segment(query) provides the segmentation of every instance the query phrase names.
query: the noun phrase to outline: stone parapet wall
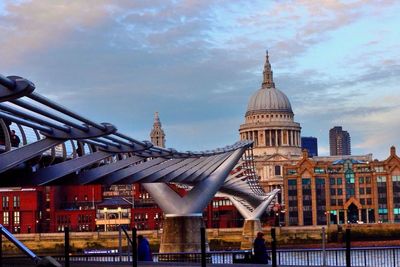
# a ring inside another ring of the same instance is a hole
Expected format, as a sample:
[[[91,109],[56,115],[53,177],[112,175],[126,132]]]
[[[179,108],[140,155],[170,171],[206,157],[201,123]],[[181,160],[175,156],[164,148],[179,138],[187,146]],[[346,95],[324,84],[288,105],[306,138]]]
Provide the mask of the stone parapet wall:
[[[358,241],[369,240],[387,240],[400,239],[400,224],[358,224],[344,226],[332,225],[326,228],[327,240],[331,242],[342,242],[346,227],[349,227],[352,231],[352,240]],[[119,245],[118,236],[118,232],[72,232],[70,235],[70,243],[72,251],[81,251],[85,249],[98,248],[117,249]],[[321,238],[322,226],[303,226],[301,227],[276,227],[276,233],[278,244],[304,244],[317,243],[321,242]],[[50,251],[53,253],[57,252],[62,253],[64,248],[64,233],[45,233],[43,234],[20,234],[14,235],[29,248],[39,253]],[[231,248],[230,244],[238,245],[237,250],[242,240],[242,228],[229,228],[227,229],[207,229],[207,233],[210,244],[214,242],[226,244]],[[149,241],[153,248],[158,248],[161,238],[162,230],[154,231],[138,231],[138,234],[144,235]],[[3,237],[3,251],[5,254],[18,252],[15,246]],[[263,230],[267,242],[271,242],[270,232],[272,227],[264,227]],[[127,240],[124,234],[122,234],[122,245],[126,252]]]

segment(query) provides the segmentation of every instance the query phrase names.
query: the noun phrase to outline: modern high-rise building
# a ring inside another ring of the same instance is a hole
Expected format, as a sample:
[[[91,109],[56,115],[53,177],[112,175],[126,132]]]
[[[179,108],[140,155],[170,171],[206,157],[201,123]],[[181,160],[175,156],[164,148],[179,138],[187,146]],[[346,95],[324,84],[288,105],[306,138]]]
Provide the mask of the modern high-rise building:
[[[346,131],[343,130],[341,126],[335,126],[334,128],[330,129],[329,133],[330,153],[331,156],[340,155],[351,155],[351,141],[350,134]]]
[[[302,150],[305,149],[308,151],[308,155],[311,157],[318,156],[318,141],[316,137],[301,137],[301,144]]]

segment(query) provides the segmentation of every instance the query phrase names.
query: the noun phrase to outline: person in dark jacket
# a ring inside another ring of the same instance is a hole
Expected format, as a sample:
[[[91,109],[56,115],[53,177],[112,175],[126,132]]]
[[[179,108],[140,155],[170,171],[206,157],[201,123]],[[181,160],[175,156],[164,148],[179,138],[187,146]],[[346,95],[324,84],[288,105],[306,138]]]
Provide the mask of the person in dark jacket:
[[[11,130],[10,136],[11,144],[12,147],[19,147],[20,142],[20,138],[16,134],[15,130]]]
[[[137,250],[138,256],[138,261],[152,261],[152,259],[150,247],[149,243],[147,239],[141,235],[138,235],[138,252]]]
[[[268,262],[270,258],[267,252],[267,249],[265,243],[265,239],[263,238],[264,234],[262,232],[258,232],[257,235],[256,240],[255,238],[253,246],[254,248],[254,263],[261,264],[268,264]]]

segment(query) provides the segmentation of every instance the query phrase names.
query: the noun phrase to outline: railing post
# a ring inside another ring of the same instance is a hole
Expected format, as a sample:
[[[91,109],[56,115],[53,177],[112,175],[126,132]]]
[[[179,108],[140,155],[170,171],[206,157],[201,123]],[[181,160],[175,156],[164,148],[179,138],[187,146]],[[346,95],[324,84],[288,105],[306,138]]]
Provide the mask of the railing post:
[[[325,227],[322,227],[322,253],[323,267],[327,266],[326,265],[326,236]]]
[[[65,256],[64,265],[66,267],[70,267],[70,260],[69,255],[70,251],[69,242],[69,227],[65,227],[64,230],[65,235],[64,238],[64,258]]]
[[[3,245],[2,247],[2,237],[3,239],[2,231],[2,227],[4,226],[0,225],[0,267],[4,266],[3,265],[2,262],[3,256],[2,251],[3,253],[2,249]]]
[[[118,230],[119,230],[118,234],[119,244],[119,260],[121,263],[122,259],[122,232],[121,225],[120,224]]]
[[[205,232],[205,228],[203,227],[202,226],[200,230],[201,236],[201,265],[202,267],[206,267],[206,243]]]
[[[272,267],[277,267],[277,259],[276,242],[276,230],[273,226],[271,229],[271,236],[272,240],[271,244],[272,254]]]
[[[137,244],[137,230],[134,226],[132,229],[132,265],[133,267],[137,267],[138,265],[138,261]]]
[[[351,267],[351,256],[350,252],[351,248],[351,231],[348,227],[346,230],[346,234],[345,238],[346,242],[346,267]]]
[[[364,250],[364,265],[367,266],[367,250]]]

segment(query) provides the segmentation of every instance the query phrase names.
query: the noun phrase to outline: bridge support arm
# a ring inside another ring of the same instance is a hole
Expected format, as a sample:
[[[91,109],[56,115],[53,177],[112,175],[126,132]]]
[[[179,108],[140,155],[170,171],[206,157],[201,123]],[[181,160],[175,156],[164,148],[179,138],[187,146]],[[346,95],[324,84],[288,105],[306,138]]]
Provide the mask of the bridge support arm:
[[[150,194],[156,202],[163,210],[167,215],[178,216],[186,216],[190,214],[201,214],[209,202],[223,184],[230,172],[240,158],[245,150],[245,148],[240,148],[234,152],[208,177],[194,186],[185,197],[181,197],[172,189],[168,185],[160,183],[144,183],[143,186]]]

